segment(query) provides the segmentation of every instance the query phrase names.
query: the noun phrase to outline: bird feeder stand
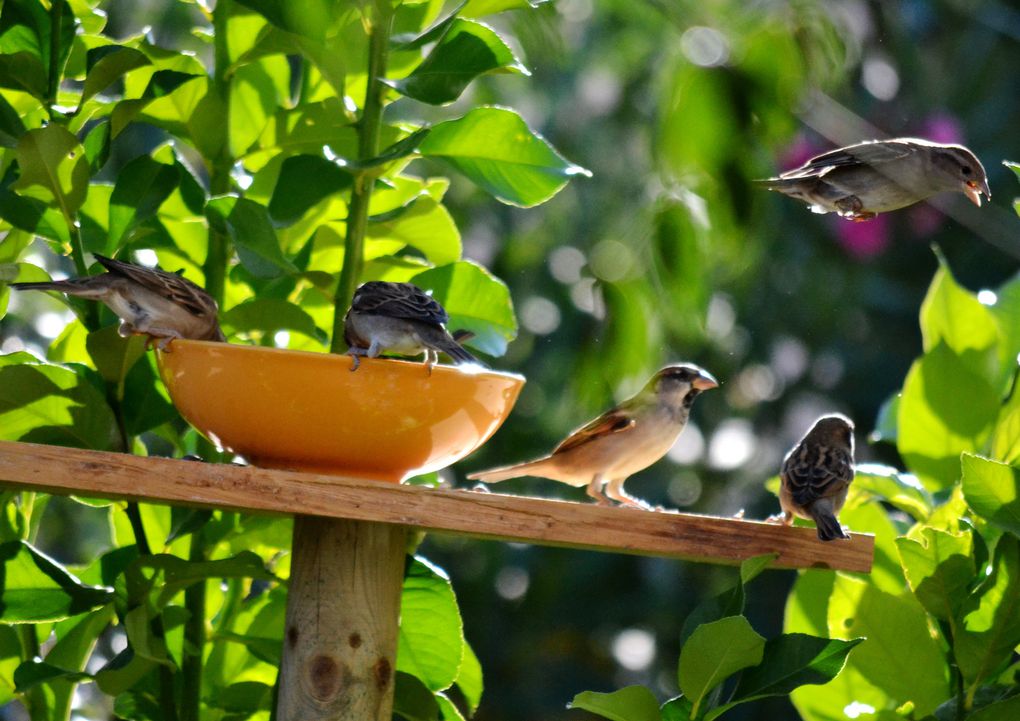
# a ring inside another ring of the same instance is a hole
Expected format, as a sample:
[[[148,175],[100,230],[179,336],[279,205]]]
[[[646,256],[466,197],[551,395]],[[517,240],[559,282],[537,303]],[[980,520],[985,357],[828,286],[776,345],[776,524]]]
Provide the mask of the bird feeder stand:
[[[870,572],[875,537],[855,532],[849,542],[821,543],[813,530],[747,520],[667,512],[649,512],[554,500],[402,485],[342,477],[219,464],[207,464],[14,442],[0,442],[0,481],[5,486],[49,492],[295,516],[293,552],[277,714],[278,721],[387,721],[391,718],[402,576],[408,528],[488,539],[734,565],[753,556],[776,552],[775,568],[818,568]]]

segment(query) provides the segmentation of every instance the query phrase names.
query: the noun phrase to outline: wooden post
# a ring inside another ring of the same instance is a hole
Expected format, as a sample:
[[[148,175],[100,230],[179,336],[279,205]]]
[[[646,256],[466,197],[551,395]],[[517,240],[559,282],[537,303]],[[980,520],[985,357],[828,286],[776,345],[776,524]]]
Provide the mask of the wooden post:
[[[277,713],[277,721],[391,721],[401,590],[405,563],[406,529],[399,525],[297,515],[294,526],[291,571]]]

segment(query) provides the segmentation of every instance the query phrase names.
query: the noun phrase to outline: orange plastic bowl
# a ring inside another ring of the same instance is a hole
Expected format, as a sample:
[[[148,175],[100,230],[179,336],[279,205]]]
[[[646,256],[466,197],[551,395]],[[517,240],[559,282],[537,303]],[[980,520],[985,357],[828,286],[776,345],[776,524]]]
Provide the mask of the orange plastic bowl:
[[[185,419],[217,445],[238,454],[257,466],[307,471],[399,482],[414,475],[441,469],[465,457],[487,440],[508,416],[525,381],[522,376],[467,367],[435,366],[430,376],[422,363],[382,359],[362,359],[359,370],[350,372],[352,358],[346,356],[200,341],[175,340],[167,352],[157,352],[160,373],[174,403]]]

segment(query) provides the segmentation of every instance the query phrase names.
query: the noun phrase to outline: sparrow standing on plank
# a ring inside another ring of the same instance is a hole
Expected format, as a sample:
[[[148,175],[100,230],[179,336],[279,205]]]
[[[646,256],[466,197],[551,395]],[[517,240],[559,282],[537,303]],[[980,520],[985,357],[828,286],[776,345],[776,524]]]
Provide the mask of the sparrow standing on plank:
[[[836,212],[842,217],[857,221],[869,220],[880,213],[906,207],[942,192],[955,191],[963,192],[974,204],[980,207],[982,192],[989,200],[991,196],[984,168],[975,155],[964,146],[937,144],[923,139],[901,138],[890,140],[865,142],[833,150],[813,158],[799,168],[784,172],[780,176],[759,181],[764,186],[808,203],[813,211],[819,213]]]
[[[623,492],[623,484],[629,476],[653,464],[669,451],[686,425],[692,404],[699,393],[719,386],[712,375],[695,365],[681,364],[664,367],[655,375],[640,392],[572,433],[547,456],[530,462],[471,474],[467,478],[487,482],[496,482],[522,476],[544,477],[578,487],[587,485],[587,494],[601,504],[609,504],[611,499],[627,506],[648,509],[648,504]]]
[[[177,274],[93,254],[95,258],[108,272],[101,274],[59,281],[14,283],[10,286],[20,290],[55,290],[69,295],[104,302],[121,320],[118,331],[121,336],[148,335],[147,348],[154,340],[161,351],[167,351],[172,339],[226,341],[218,323],[216,302],[209,294],[197,285]]]
[[[785,458],[780,473],[781,482],[779,498],[783,514],[770,520],[780,520],[787,525],[792,524],[794,516],[813,520],[817,527],[818,538],[824,541],[851,538],[836,518],[846,499],[849,487],[854,477],[854,458],[853,423],[844,415],[834,414],[821,417]]]
[[[424,353],[428,373],[437,361],[439,352],[445,353],[458,363],[481,363],[473,355],[463,348],[444,327],[450,318],[439,302],[413,284],[381,281],[369,281],[360,286],[354,295],[351,306],[345,317],[344,338],[349,348],[348,353],[353,356],[351,371],[358,369],[360,356],[374,358],[384,351],[411,356]],[[469,332],[461,331],[461,338],[470,337]]]

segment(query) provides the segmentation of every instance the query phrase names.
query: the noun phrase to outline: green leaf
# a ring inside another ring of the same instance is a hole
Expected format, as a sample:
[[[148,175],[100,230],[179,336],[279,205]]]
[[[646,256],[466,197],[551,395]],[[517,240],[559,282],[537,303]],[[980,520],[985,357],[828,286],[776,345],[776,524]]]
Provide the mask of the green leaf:
[[[268,711],[272,708],[273,692],[273,686],[255,681],[241,681],[230,685],[220,691],[210,703],[212,707],[247,716],[261,710]]]
[[[47,85],[47,78],[45,69],[39,58],[28,52],[23,51],[9,54],[0,54],[0,87],[26,92],[40,100],[45,100]]]
[[[99,172],[109,159],[111,134],[111,125],[108,120],[104,120],[90,130],[82,143],[89,163],[90,171],[93,175]]]
[[[395,675],[393,714],[409,721],[439,721],[440,709],[433,692],[423,684],[421,680],[409,673],[397,671]]]
[[[138,435],[179,417],[177,411],[170,402],[165,389],[154,368],[154,356],[148,355],[131,367],[124,381],[122,409],[123,419],[127,432],[131,435]]]
[[[976,297],[957,283],[941,253],[937,251],[940,266],[921,305],[920,320],[924,351],[931,351],[941,343],[951,349],[963,363],[980,375],[996,369],[996,348],[999,338],[998,328],[991,310],[978,301]]]
[[[463,8],[460,13],[463,17],[477,17],[494,14],[506,11],[527,8],[534,8],[546,2],[548,0],[467,0]]]
[[[341,4],[319,0],[238,0],[239,4],[258,12],[274,25],[286,31],[314,39],[323,39],[335,23]]]
[[[25,352],[5,355],[0,365],[0,438],[5,439],[104,450],[109,450],[117,445],[118,433],[114,416],[102,394],[91,384],[71,371],[57,366],[44,364]]]
[[[744,616],[731,616],[698,627],[682,647],[678,667],[678,680],[681,691],[692,703],[692,715],[696,718],[702,703],[709,692],[739,670],[761,664],[766,640],[755,632]]]
[[[41,100],[51,93],[56,96],[57,87],[48,87],[48,79],[59,80],[76,34],[76,18],[65,0],[55,0],[49,8],[33,0],[6,0],[0,18],[0,57],[12,55],[19,60],[17,65],[9,69],[16,72],[26,71],[30,73],[30,79],[20,79],[23,85],[8,85],[20,89],[25,89]],[[0,74],[4,81],[15,83],[20,80]],[[54,29],[53,19],[59,19],[59,25]],[[56,38],[52,32],[56,28]],[[34,62],[26,63],[29,58]]]
[[[53,682],[57,680],[76,681],[89,678],[89,674],[78,671],[63,669],[37,659],[33,659],[24,662],[14,671],[14,680],[16,689],[20,694],[40,684]]]
[[[0,561],[3,565],[3,574],[0,580],[0,612],[6,623],[35,623],[57,621],[90,611],[109,602],[113,597],[112,589],[85,585],[60,565],[24,541],[13,541],[0,544]]]
[[[689,699],[681,695],[669,700],[661,706],[660,711],[662,721],[692,721],[692,705]]]
[[[384,81],[402,94],[420,101],[436,105],[448,104],[457,99],[474,78],[486,73],[499,70],[529,74],[500,36],[485,24],[457,18],[447,26],[446,31],[421,64],[406,78]]]
[[[857,491],[862,491],[890,504],[919,520],[926,518],[934,508],[931,496],[914,476],[899,471],[893,467],[870,463],[857,464],[853,488]]]
[[[268,209],[253,201],[233,196],[223,196],[210,200],[206,207],[206,214],[212,224],[220,224],[225,227],[245,268],[257,278],[274,278],[287,273],[296,273],[297,269],[284,255],[270,219]]]
[[[23,121],[15,108],[11,106],[7,99],[0,95],[0,147],[12,148],[16,147],[18,140],[26,129]]]
[[[975,452],[982,447],[990,434],[999,406],[999,395],[984,378],[976,373],[946,345],[940,342],[912,365],[905,381],[898,411],[898,449],[908,466],[929,490],[941,490],[954,484],[959,479],[959,457],[962,452]]]
[[[305,213],[322,200],[342,190],[349,188],[353,182],[353,176],[349,171],[322,157],[309,155],[296,155],[287,158],[283,161],[273,193],[268,205],[268,211],[275,224],[286,226],[292,224],[300,219]],[[310,178],[314,178],[316,182],[308,182]]]
[[[478,659],[470,645],[465,642],[463,648],[463,657],[455,683],[463,695],[468,707],[469,714],[474,715],[480,703],[484,687],[482,668]]]
[[[366,236],[371,241],[393,241],[406,244],[418,250],[434,265],[445,265],[459,260],[461,256],[461,236],[448,210],[441,204],[426,195],[417,197],[409,206],[400,209],[395,215],[387,214],[385,220],[370,218]]]
[[[508,109],[493,107],[481,107],[473,110],[461,118],[437,124],[419,147],[420,154],[442,160],[471,179],[475,184],[504,203],[525,207],[537,205],[553,197],[571,177],[579,175],[590,176],[590,172],[566,160],[541,137],[533,132],[519,115]]]
[[[326,333],[315,325],[314,319],[298,305],[282,299],[274,298],[256,298],[240,303],[222,315],[222,322],[235,333],[245,334],[258,333],[268,337],[281,330],[296,331],[325,344],[327,338]]]
[[[966,717],[967,721],[1015,721],[1020,715],[1020,695],[1014,695],[1004,700],[994,703],[989,704],[971,712]]]
[[[1013,387],[1011,394],[1000,409],[991,438],[989,446],[989,454],[993,459],[1012,464],[1020,459],[1020,385]]]
[[[449,581],[441,571],[417,556],[412,560],[405,576],[401,605],[401,618],[396,669],[416,676],[432,691],[440,691],[449,687],[455,680],[462,662],[464,645],[461,620],[454,593]]]
[[[0,186],[0,217],[16,228],[64,244],[70,243],[70,234],[69,225],[60,212],[49,207],[47,203],[36,198],[22,196],[11,191],[8,186]]]
[[[569,704],[568,708],[584,710],[614,721],[660,721],[659,705],[653,693],[645,686],[631,685],[610,693],[587,691],[577,694]]]
[[[1020,535],[1020,470],[1007,465],[971,454],[963,454],[962,459],[963,479],[962,483],[963,493],[968,505],[976,513],[1002,529]]]
[[[109,326],[88,334],[86,341],[86,347],[99,373],[107,382],[118,384],[122,382],[135,363],[144,356],[146,349],[146,340],[140,336],[125,338],[120,336],[115,326]]]
[[[113,253],[125,243],[131,231],[155,215],[159,208],[180,183],[180,172],[177,166],[158,162],[146,154],[134,159],[120,170],[110,201],[107,251]]]
[[[934,710],[950,693],[948,670],[941,648],[930,632],[926,612],[911,594],[897,596],[883,591],[868,583],[847,576],[837,575],[828,606],[828,625],[830,636],[865,637],[848,662],[847,668],[855,671],[898,703],[913,702],[918,717],[922,717]]]
[[[846,641],[837,639],[822,638],[800,633],[788,633],[766,642],[762,662],[742,674],[734,692],[732,701],[706,714],[705,721],[710,721],[737,704],[769,696],[784,696],[803,685],[828,683],[842,670],[850,651],[864,640],[860,638]]]
[[[116,696],[130,689],[158,665],[152,660],[135,653],[134,649],[128,646],[107,663],[95,674],[96,684],[101,691],[107,695]]]
[[[57,624],[54,630],[57,641],[46,655],[45,661],[72,673],[85,671],[86,665],[100,636],[116,615],[113,604],[108,604],[82,617],[71,618]],[[52,690],[54,718],[69,718],[78,678],[72,676],[62,679],[52,680],[49,684]]]
[[[992,574],[976,599],[972,601],[972,609],[963,617],[963,631],[958,630],[954,642],[954,653],[961,672],[971,687],[976,687],[988,679],[1009,661],[1016,646],[1020,644],[1020,539],[1012,535],[1004,535],[996,546]]]
[[[411,281],[426,291],[431,290],[450,315],[449,327],[451,331],[461,329],[473,331],[476,336],[467,344],[491,355],[498,356],[505,353],[507,342],[516,337],[517,325],[509,292],[505,284],[482,267],[469,261],[461,261],[425,271],[414,276]]]
[[[277,108],[286,101],[289,91],[289,68],[286,58],[272,55],[243,65],[234,71],[229,88],[229,128],[228,137],[231,157],[240,157],[254,145]]]
[[[162,608],[172,600],[175,595],[194,583],[210,579],[237,578],[248,578],[269,581],[276,580],[272,573],[267,571],[261,557],[250,551],[243,551],[229,558],[207,561],[189,561],[167,554],[158,554],[138,557],[126,570],[124,579],[129,600],[141,601],[151,588],[159,589],[154,604],[157,609]],[[155,583],[160,576],[161,583]]]
[[[75,136],[62,126],[54,124],[26,132],[19,140],[16,150],[16,156],[21,172],[20,179],[11,187],[20,191],[23,196],[37,197],[56,206],[70,224],[87,196],[90,175],[88,159],[83,148]]]
[[[917,534],[920,540],[910,537],[899,537],[896,541],[902,565],[911,590],[929,613],[943,621],[952,621],[966,600],[976,572],[973,556],[973,542],[971,533],[950,533],[929,527],[922,527]]]
[[[87,73],[84,83],[79,108],[83,106],[89,99],[102,92],[114,82],[132,70],[151,64],[149,58],[143,53],[137,49],[120,45],[105,45],[88,50],[87,58]]]

